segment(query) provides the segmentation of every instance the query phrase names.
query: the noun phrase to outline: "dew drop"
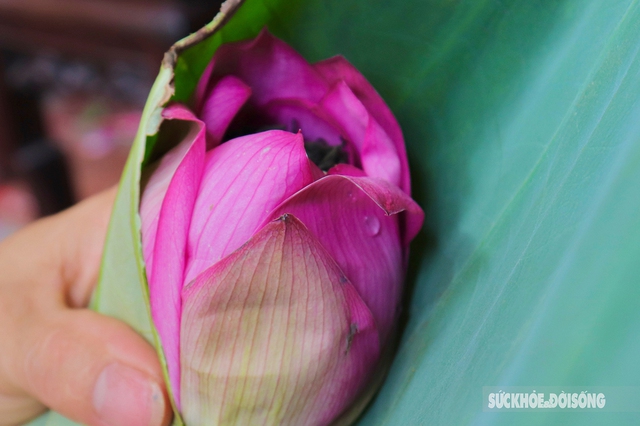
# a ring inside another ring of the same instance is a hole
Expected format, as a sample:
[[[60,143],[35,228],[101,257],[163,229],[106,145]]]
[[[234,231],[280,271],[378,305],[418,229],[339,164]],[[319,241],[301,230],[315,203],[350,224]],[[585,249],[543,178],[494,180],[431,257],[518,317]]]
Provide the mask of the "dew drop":
[[[364,219],[364,223],[366,232],[369,236],[376,236],[380,231],[380,222],[377,217],[373,216],[365,215]]]

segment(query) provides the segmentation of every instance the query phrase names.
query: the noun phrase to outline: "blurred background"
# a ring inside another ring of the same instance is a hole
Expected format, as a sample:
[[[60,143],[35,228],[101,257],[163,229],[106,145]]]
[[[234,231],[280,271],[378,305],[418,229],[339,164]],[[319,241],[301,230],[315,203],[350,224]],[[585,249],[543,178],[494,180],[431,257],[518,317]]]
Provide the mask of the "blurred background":
[[[99,191],[117,183],[137,128],[146,97],[158,71],[164,52],[176,41],[210,21],[219,9],[221,1],[215,0],[0,0],[0,239],[39,217],[57,212]]]

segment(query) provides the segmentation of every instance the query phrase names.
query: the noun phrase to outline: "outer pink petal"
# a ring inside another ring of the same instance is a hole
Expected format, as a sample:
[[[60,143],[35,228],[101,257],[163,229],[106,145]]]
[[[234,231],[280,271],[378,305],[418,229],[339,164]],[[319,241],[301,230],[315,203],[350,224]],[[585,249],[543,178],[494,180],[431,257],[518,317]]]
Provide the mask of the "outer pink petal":
[[[410,178],[405,145],[401,130],[394,116],[384,101],[362,74],[342,56],[337,56],[314,64],[315,69],[325,78],[328,84],[332,86],[343,80],[392,141],[399,158],[401,170],[399,186],[408,194],[410,194]]]
[[[372,311],[380,334],[380,341],[384,345],[396,322],[404,278],[406,246],[419,230],[423,219],[423,212],[411,198],[401,190],[388,182],[372,178],[337,175],[329,175],[313,183],[288,199],[271,214],[271,219],[284,214],[292,214],[300,219],[328,250]],[[398,216],[401,211],[404,216],[402,222]],[[354,167],[342,166],[347,171]]]
[[[163,110],[163,117],[167,119],[176,119],[188,121],[196,121],[196,125],[191,130],[184,140],[162,157],[158,165],[145,171],[149,178],[144,186],[144,191],[141,197],[140,208],[141,225],[143,256],[145,260],[147,275],[150,279],[153,268],[153,256],[160,212],[168,188],[178,167],[189,153],[199,147],[199,133],[203,130],[202,125],[185,106],[174,104]]]
[[[146,270],[148,279],[150,279],[153,267],[153,256],[160,212],[161,207],[169,185],[174,175],[176,170],[192,146],[192,140],[185,139],[185,140],[165,155],[155,169],[152,167],[145,171],[145,175],[148,173],[152,173],[144,187],[144,191],[141,197],[140,208],[142,242],[143,256],[145,260]]]
[[[226,76],[219,81],[213,88],[204,101],[199,115],[204,123],[206,124],[208,148],[210,149],[220,143],[229,125],[240,109],[251,95],[251,89],[239,79],[233,76]]]
[[[179,119],[194,122],[194,128],[180,144],[164,157],[160,165],[151,177],[142,197],[140,210],[142,225],[143,252],[147,266],[151,311],[155,326],[159,334],[167,362],[169,375],[176,404],[180,407],[179,329],[181,310],[181,294],[185,262],[184,255],[192,212],[203,169],[205,149],[205,132],[203,123],[199,120],[187,109],[180,105],[174,105],[164,110],[163,114],[166,119]]]
[[[314,181],[317,167],[308,160],[304,147],[302,135],[278,130],[274,130],[233,139],[207,153],[203,182],[195,205],[193,219],[189,235],[189,261],[184,283],[189,282],[205,269],[235,250],[250,238],[276,206],[289,196]]]
[[[370,312],[351,284],[323,247],[298,220],[290,215],[267,225],[240,249],[201,274],[183,293],[185,304],[182,321],[182,361],[183,416],[187,425],[236,424],[327,425],[345,409],[363,388],[379,357],[378,335]]]
[[[324,78],[300,55],[284,42],[272,36],[267,30],[263,30],[258,37],[250,41],[224,44],[216,52],[213,59],[203,74],[196,92],[196,101],[199,108],[220,79],[227,75],[234,75],[239,78],[251,88],[253,92],[252,101],[259,106],[277,98],[289,98],[304,99],[316,102],[320,100],[328,88]]]

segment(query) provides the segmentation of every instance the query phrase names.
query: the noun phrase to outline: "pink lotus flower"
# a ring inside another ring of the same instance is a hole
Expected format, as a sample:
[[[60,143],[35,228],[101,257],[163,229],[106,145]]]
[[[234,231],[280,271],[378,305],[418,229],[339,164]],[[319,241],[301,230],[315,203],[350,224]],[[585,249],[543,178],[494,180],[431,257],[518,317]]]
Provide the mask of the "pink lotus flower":
[[[166,357],[173,396],[187,424],[327,424],[341,414],[364,389],[396,327],[409,243],[422,225],[423,212],[410,197],[409,172],[401,130],[385,103],[360,73],[340,56],[311,65],[291,48],[265,31],[253,41],[227,44],[219,48],[197,87],[194,112],[184,105],[172,104],[163,111],[164,119],[184,122],[190,130],[179,144],[162,158],[146,185],[141,202],[142,236],[152,313]]]

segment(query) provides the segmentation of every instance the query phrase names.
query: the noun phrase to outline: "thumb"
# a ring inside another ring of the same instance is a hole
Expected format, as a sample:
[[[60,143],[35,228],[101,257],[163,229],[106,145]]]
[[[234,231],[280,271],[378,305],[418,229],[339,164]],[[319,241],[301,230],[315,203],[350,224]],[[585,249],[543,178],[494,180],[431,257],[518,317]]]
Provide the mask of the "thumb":
[[[126,325],[114,319],[84,309],[80,310],[62,310],[45,318],[35,318],[26,329],[25,338],[16,352],[26,356],[17,359],[17,364],[13,370],[17,373],[16,382],[22,384],[25,391],[47,406],[64,415],[84,424],[95,425],[122,425],[141,426],[166,424],[170,415],[162,388],[162,379],[154,350]]]

